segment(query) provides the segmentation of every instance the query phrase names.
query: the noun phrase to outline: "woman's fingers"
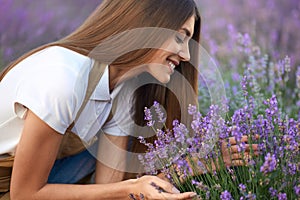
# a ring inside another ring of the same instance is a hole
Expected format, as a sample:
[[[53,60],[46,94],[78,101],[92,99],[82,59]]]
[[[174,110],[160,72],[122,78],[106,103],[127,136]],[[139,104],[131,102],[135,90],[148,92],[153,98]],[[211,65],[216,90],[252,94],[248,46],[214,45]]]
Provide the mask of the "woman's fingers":
[[[234,145],[236,145],[238,143],[235,138],[236,137],[229,137],[229,144]],[[249,137],[247,135],[243,135],[241,139],[242,140],[238,142],[248,143]],[[256,134],[254,139],[259,139],[259,135],[257,134]]]
[[[162,193],[163,197],[163,199],[170,200],[187,200],[195,198],[197,195],[196,193],[192,192],[186,192],[184,193],[178,194]]]
[[[253,153],[253,154],[249,152],[239,153],[235,153],[231,155],[231,159],[233,160],[237,160],[242,159],[247,160],[251,159],[253,155],[256,156],[260,155],[258,154],[260,153],[256,151],[254,152]]]
[[[152,182],[150,183],[152,187],[154,187],[157,191],[158,199],[172,199],[176,200],[190,199],[194,198],[197,194],[193,192],[190,192],[180,193],[180,191],[170,183],[161,179],[157,177],[153,177]]]
[[[232,160],[232,161],[231,165],[234,166],[245,166],[245,164],[246,164],[244,160]]]
[[[229,137],[229,141],[228,141],[230,145],[236,145],[237,143],[236,139],[234,138],[236,137]],[[243,136],[242,135],[241,142],[247,142],[248,140],[248,136]]]
[[[258,144],[254,144],[250,145],[249,144],[245,144],[245,145],[242,150],[246,152],[249,152],[252,148],[252,151],[258,151]],[[232,153],[236,153],[241,152],[241,147],[237,145],[234,145],[230,147],[231,154]]]

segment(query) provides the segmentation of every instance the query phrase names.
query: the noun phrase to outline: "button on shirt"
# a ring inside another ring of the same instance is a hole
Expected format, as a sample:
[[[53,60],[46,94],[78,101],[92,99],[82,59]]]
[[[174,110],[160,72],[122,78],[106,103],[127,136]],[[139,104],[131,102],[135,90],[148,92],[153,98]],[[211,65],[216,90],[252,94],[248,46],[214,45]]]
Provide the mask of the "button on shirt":
[[[62,47],[55,46],[49,47],[30,56],[15,66],[3,79],[0,83],[0,154],[7,153],[13,153],[19,141],[23,126],[26,113],[29,109],[52,128],[62,135],[74,120],[83,102],[88,82],[89,73],[93,64],[93,60],[76,52]],[[128,135],[130,130],[123,128],[118,125],[117,121],[123,121],[122,118],[128,118],[128,113],[124,112],[121,108],[128,108],[130,102],[123,101],[119,102],[113,119],[108,122],[106,122],[112,107],[113,102],[116,97],[123,86],[121,84],[114,89],[112,93],[109,92],[109,71],[107,66],[101,78],[89,100],[71,131],[78,135],[83,140],[87,142],[95,136],[101,128],[105,133],[117,136],[123,136]]]

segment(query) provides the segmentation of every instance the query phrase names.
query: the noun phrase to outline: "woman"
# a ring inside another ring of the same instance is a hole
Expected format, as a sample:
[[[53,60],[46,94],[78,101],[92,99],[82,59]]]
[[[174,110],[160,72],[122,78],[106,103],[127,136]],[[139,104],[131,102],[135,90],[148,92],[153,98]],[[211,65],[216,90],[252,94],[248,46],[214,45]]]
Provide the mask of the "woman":
[[[170,184],[155,176],[144,176],[140,178],[121,181],[125,178],[122,170],[108,166],[104,163],[96,160],[88,151],[76,151],[75,155],[62,155],[60,147],[64,146],[63,136],[67,130],[72,130],[86,145],[91,142],[101,128],[100,140],[97,160],[101,160],[104,151],[119,160],[124,156],[110,154],[108,142],[122,149],[127,149],[128,129],[121,129],[117,122],[125,119],[120,107],[127,107],[122,100],[117,102],[119,109],[113,109],[111,104],[123,89],[123,83],[132,80],[138,82],[146,78],[155,79],[155,83],[143,84],[134,93],[134,107],[132,116],[135,123],[142,124],[143,108],[152,104],[154,100],[159,100],[166,110],[167,116],[167,126],[170,126],[173,119],[183,117],[180,108],[194,102],[195,95],[188,100],[181,82],[187,80],[196,95],[197,88],[197,71],[189,62],[196,63],[197,50],[189,45],[191,39],[199,43],[200,27],[200,18],[194,0],[105,0],[95,11],[82,26],[65,38],[34,50],[17,60],[6,69],[1,76],[0,93],[2,97],[0,105],[1,113],[0,119],[2,140],[1,154],[15,154],[11,185],[11,199],[56,199],[126,199],[130,198],[161,199],[190,199],[196,196],[194,192],[181,193]],[[74,184],[94,170],[95,169],[95,184],[86,185]],[[168,90],[168,84],[177,84],[176,92]],[[175,72],[181,75],[177,80],[173,80],[171,75]],[[97,79],[96,84],[90,84],[90,79]],[[112,109],[115,118],[109,117]],[[65,172],[75,172],[67,176]],[[98,73],[103,75],[90,77]],[[100,71],[93,66],[100,66]],[[95,142],[90,148],[97,146]]]

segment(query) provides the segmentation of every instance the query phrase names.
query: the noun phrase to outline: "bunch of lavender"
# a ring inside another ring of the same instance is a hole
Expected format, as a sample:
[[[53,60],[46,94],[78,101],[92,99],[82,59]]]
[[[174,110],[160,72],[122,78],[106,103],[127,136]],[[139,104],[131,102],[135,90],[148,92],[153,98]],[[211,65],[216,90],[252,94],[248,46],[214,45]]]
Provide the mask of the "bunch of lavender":
[[[155,130],[157,138],[153,144],[146,142],[144,138],[140,137],[140,141],[148,147],[148,151],[144,155],[140,155],[140,160],[144,165],[147,174],[156,174],[162,172],[176,186],[182,191],[196,191],[201,199],[295,199],[300,197],[300,156],[299,152],[300,132],[300,122],[291,118],[286,118],[282,119],[278,108],[278,104],[275,94],[271,98],[264,101],[265,112],[257,116],[253,115],[253,109],[254,105],[250,103],[242,108],[236,110],[230,120],[224,121],[219,114],[219,108],[216,106],[211,106],[208,113],[204,116],[197,110],[196,106],[189,105],[188,111],[192,118],[192,122],[187,126],[175,119],[172,129]],[[236,158],[230,156],[229,161],[224,159],[224,155],[228,152],[231,156],[230,149],[229,137],[235,138],[236,142],[236,147],[240,153],[241,157],[237,162]],[[151,109],[145,108],[146,117],[145,118],[148,122],[148,126],[154,127],[155,121],[153,121]],[[158,103],[155,101],[154,108],[160,122],[164,122],[165,119]],[[248,136],[248,144],[250,144],[250,154],[246,154],[246,144],[242,139],[243,136]],[[257,144],[259,151],[258,155],[254,153],[251,144]]]

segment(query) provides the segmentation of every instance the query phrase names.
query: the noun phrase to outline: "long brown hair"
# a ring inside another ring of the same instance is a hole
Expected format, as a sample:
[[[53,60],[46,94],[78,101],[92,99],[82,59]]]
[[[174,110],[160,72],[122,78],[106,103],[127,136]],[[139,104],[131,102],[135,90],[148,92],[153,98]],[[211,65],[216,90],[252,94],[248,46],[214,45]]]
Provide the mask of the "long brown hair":
[[[111,63],[119,70],[121,75],[131,67],[143,64],[154,54],[156,49],[148,48],[140,48],[127,53],[128,46],[132,45],[149,46],[146,42],[152,42],[161,43],[165,40],[159,32],[151,35],[147,34],[144,38],[139,39],[135,38],[128,39],[130,35],[126,37],[127,41],[112,37],[112,36],[123,33],[132,29],[147,27],[158,27],[173,30],[179,30],[186,20],[192,16],[196,16],[196,20],[192,40],[199,42],[200,38],[200,30],[201,22],[197,7],[193,0],[125,0],[104,0],[79,28],[66,37],[58,41],[40,47],[24,55],[8,66],[0,75],[0,81],[4,77],[7,72],[18,63],[30,55],[44,48],[51,46],[62,46],[105,63]],[[174,118],[179,119],[182,114],[180,110],[180,106],[186,106],[190,103],[194,103],[191,97],[187,96],[185,90],[180,83],[184,80],[174,79],[170,81],[169,85],[174,84],[180,86],[181,99],[176,98],[174,94],[166,88],[158,85],[146,85],[138,90],[136,94],[136,113],[134,118],[138,121],[143,120],[142,111],[145,106],[150,106],[154,100],[158,100],[166,109],[168,116],[167,125],[170,126]],[[183,75],[197,94],[197,71],[191,63],[197,63],[197,58],[198,54],[197,47],[190,47],[191,57],[191,62],[183,62],[175,69]],[[96,50],[100,43],[103,43],[100,49]],[[112,38],[107,41],[108,38]]]

